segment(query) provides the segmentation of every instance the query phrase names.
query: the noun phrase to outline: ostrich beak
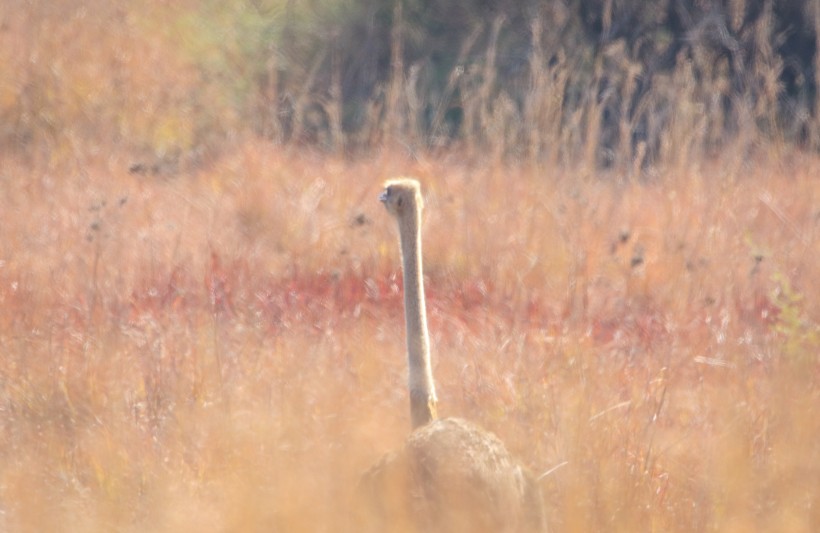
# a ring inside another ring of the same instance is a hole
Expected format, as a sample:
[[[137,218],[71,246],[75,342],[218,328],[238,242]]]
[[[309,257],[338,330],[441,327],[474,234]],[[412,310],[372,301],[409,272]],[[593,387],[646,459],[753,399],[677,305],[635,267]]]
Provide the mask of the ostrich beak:
[[[383,202],[381,203],[386,203],[386,202],[388,198],[388,192],[389,191],[385,190],[379,195],[379,201]]]

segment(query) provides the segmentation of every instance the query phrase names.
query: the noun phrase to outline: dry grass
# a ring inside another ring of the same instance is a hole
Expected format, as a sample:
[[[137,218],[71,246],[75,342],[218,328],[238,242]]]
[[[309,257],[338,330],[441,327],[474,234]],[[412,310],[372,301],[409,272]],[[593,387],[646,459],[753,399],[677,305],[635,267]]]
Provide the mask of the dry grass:
[[[409,161],[389,154],[360,163],[285,153],[265,143],[248,141],[201,173],[166,179],[127,174],[127,162],[115,155],[86,162],[82,168],[36,171],[7,157],[3,160],[0,283],[0,340],[2,344],[0,522],[4,530],[336,530],[360,472],[388,449],[396,448],[408,431],[398,253],[395,237],[375,198],[382,178],[402,172],[419,176],[426,184],[428,212],[424,233],[432,338],[444,414],[468,417],[495,431],[538,473],[558,468],[542,480],[554,531],[714,530],[813,531],[820,524],[818,342],[818,158],[796,153],[741,162],[735,157],[703,163],[647,185],[580,181],[552,169],[478,168],[447,159]]]
[[[820,158],[748,136],[713,157],[690,148],[691,115],[667,135],[669,156],[647,171],[597,173],[593,148],[583,161],[547,154],[556,164],[509,164],[498,154],[469,160],[456,150],[436,156],[382,150],[367,159],[342,159],[257,140],[241,128],[235,111],[191,63],[185,26],[169,27],[168,7],[155,2],[129,12],[102,0],[81,9],[69,2],[10,2],[0,12],[0,205],[0,531],[339,531],[360,473],[408,434],[399,255],[393,227],[376,199],[384,177],[418,176],[426,187],[425,266],[434,363],[443,414],[466,417],[496,432],[542,480],[552,531],[815,531],[820,529],[820,289],[817,275],[820,247]],[[560,111],[533,99],[532,132]],[[560,135],[585,139],[579,128],[530,139],[534,153]],[[129,174],[128,167],[146,158],[148,171]],[[561,83],[542,72],[541,90]]]

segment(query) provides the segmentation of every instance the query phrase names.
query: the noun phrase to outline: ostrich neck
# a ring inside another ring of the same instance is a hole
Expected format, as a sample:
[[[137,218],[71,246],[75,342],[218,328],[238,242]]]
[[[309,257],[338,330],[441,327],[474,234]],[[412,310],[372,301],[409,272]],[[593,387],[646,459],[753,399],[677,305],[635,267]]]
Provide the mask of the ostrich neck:
[[[409,211],[409,215],[400,226],[400,234],[403,268],[404,295],[408,360],[412,423],[414,428],[421,426],[436,418],[436,396],[431,367],[429,341],[426,318],[424,288],[423,283],[420,221],[421,217],[420,208]]]

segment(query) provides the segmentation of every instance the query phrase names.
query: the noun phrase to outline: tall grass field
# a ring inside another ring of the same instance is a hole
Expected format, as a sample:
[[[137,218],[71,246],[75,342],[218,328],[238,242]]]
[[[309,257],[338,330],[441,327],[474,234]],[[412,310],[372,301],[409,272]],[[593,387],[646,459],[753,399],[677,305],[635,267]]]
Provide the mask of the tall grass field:
[[[687,78],[684,67],[669,77],[688,111],[679,109],[657,144],[618,147],[615,159],[602,159],[595,99],[573,118],[560,101],[542,100],[576,126],[549,132],[551,107],[514,132],[501,96],[468,92],[485,137],[461,136],[445,147],[423,140],[413,124],[392,124],[389,111],[372,112],[368,128],[347,135],[332,91],[315,107],[305,92],[301,136],[286,140],[243,125],[263,97],[244,98],[243,77],[219,78],[224,65],[251,65],[224,28],[200,21],[209,2],[150,3],[125,8],[105,1],[13,2],[0,9],[0,532],[349,531],[352,499],[361,474],[385,453],[400,447],[410,429],[400,255],[394,224],[377,200],[385,178],[416,176],[425,190],[424,265],[433,362],[442,415],[468,418],[498,435],[540,480],[551,532],[815,532],[820,522],[820,153],[759,126],[764,107],[734,136],[715,141],[713,125],[696,120],[709,110],[697,103],[703,84]],[[568,70],[534,74],[531,96],[547,90]],[[316,140],[309,118],[316,109],[330,119]],[[408,91],[400,91],[395,109],[412,109]]]

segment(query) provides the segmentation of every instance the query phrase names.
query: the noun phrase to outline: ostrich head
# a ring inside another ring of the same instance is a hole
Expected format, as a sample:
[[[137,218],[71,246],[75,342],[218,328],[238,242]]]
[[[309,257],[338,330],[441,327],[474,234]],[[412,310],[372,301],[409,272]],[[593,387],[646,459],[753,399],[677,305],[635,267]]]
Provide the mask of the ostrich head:
[[[422,208],[422,201],[419,182],[413,179],[407,178],[386,181],[384,190],[379,198],[389,213],[393,216],[399,219],[405,218],[407,214]]]

